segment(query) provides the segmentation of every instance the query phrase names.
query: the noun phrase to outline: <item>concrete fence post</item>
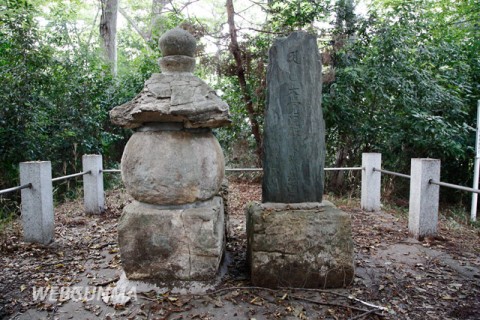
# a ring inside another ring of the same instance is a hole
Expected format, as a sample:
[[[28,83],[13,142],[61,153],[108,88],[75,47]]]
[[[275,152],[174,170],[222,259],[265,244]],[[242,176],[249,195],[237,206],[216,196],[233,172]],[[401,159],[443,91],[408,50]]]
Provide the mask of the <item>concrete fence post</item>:
[[[104,204],[104,194],[102,157],[101,155],[83,155],[82,159],[83,171],[90,171],[90,174],[86,174],[83,176],[84,196],[84,206],[86,213],[91,214],[99,214],[103,213],[105,209]]]
[[[36,162],[24,162],[20,163],[20,185],[29,184],[33,187],[21,190],[21,213],[24,237],[24,241],[45,244],[52,242],[54,238],[54,220],[53,197],[51,163],[48,161],[40,161]]]
[[[430,179],[440,182],[440,160],[434,159],[411,159],[411,175],[410,188],[409,211],[409,222],[408,224],[410,236],[420,240],[427,236],[435,236],[437,231],[439,200],[439,186],[429,183]]]
[[[380,199],[381,189],[381,173],[373,170],[374,168],[381,169],[381,153],[362,153],[362,166],[361,197],[361,209],[368,211],[379,211],[381,207]]]

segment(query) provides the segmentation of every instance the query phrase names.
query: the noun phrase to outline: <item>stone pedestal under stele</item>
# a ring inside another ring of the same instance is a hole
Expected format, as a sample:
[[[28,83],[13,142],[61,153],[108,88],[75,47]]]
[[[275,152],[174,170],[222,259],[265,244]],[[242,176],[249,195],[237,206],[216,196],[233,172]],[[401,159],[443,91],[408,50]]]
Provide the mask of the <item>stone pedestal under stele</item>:
[[[353,248],[350,225],[350,218],[348,214],[338,209],[331,202],[325,201],[321,203],[284,204],[276,203],[251,203],[247,209],[247,232],[249,245],[247,255],[248,262],[252,269],[252,281],[256,286],[277,287],[328,288],[342,287],[350,284],[354,274],[354,270],[352,262]]]
[[[165,33],[160,40],[160,47],[164,56],[160,61],[162,73],[153,75],[146,83],[142,91],[131,101],[115,108],[109,113],[113,123],[136,131],[126,145],[122,159],[122,177],[128,193],[136,200],[125,207],[118,228],[118,237],[122,262],[127,278],[131,280],[142,280],[155,283],[174,281],[201,281],[215,278],[224,251],[225,241],[223,199],[218,196],[224,175],[224,157],[219,144],[210,129],[229,124],[228,107],[207,84],[192,74],[195,64],[194,55],[196,44],[192,35],[181,29],[176,28]]]
[[[338,209],[330,203],[322,202],[324,181],[325,137],[325,129],[321,106],[321,63],[315,36],[300,31],[292,33],[289,37],[276,40],[269,52],[269,66],[267,76],[268,91],[264,130],[264,175],[262,195],[263,204],[253,203],[247,207],[247,253],[253,285],[275,288],[284,286],[310,288],[330,288],[347,286],[352,282],[354,274],[353,247],[350,216]]]

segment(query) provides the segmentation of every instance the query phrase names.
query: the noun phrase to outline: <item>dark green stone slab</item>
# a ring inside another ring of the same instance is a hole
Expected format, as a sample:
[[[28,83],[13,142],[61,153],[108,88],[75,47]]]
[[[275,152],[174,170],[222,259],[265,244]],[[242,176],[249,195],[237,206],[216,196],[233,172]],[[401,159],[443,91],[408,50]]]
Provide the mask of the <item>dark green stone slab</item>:
[[[322,92],[321,60],[315,36],[302,31],[292,33],[288,38],[277,39],[269,52],[269,64],[267,74],[268,94],[264,130],[264,155],[263,202],[299,203],[304,202],[322,202],[324,183],[325,138],[325,127],[321,108]]]

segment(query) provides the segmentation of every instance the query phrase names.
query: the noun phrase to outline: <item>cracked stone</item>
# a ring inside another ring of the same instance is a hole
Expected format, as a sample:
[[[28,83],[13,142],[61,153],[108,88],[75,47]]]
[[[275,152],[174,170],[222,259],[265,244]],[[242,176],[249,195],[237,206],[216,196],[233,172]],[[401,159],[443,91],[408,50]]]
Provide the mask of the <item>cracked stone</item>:
[[[354,275],[353,252],[353,244],[351,232],[351,220],[348,214],[338,209],[329,202],[317,203],[284,204],[276,203],[250,203],[247,208],[247,257],[250,267],[252,283],[257,286],[263,286],[273,288],[284,287],[323,288],[342,287],[350,284]]]
[[[111,110],[110,115],[111,120],[114,124],[127,128],[137,128],[147,123],[156,122],[182,122],[185,128],[216,128],[230,124],[228,105],[218,97],[214,90],[209,87],[205,82],[192,74],[195,64],[194,54],[196,45],[195,40],[188,32],[180,29],[174,29],[167,32],[160,41],[165,56],[159,61],[162,72],[154,74],[145,83],[143,90],[132,100]],[[181,110],[180,114],[175,110]]]
[[[186,128],[212,127],[213,128],[220,127],[230,123],[228,109],[228,105],[217,96],[214,90],[209,87],[206,83],[191,74],[183,73],[173,75],[155,74],[147,81],[143,91],[131,101],[117,107],[113,108],[110,112],[111,121],[115,124],[127,128],[136,128],[141,126],[145,123],[154,122],[182,122]],[[176,110],[182,110],[181,114],[174,111]]]
[[[136,132],[127,143],[121,163],[122,169],[122,178],[129,194],[133,196],[136,200],[148,203],[165,205],[169,204],[175,205],[207,200],[218,194],[224,177],[224,160],[223,153],[219,144],[212,132],[194,133],[182,131],[150,131],[146,132]]]
[[[216,275],[221,259],[225,243],[223,202],[221,197],[215,197],[208,201],[182,206],[164,206],[148,204],[135,201],[126,206],[118,227],[118,237],[123,266],[127,276],[130,280],[163,281],[181,280],[186,281],[194,280],[199,281],[212,279]]]

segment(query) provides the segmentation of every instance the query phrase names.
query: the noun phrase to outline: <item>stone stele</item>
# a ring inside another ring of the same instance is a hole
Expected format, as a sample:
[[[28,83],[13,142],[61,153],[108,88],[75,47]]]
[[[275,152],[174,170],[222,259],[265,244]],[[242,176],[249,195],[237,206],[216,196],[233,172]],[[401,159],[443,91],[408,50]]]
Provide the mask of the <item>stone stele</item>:
[[[287,38],[277,39],[269,52],[269,63],[267,73],[267,81],[268,91],[264,130],[264,148],[262,202],[271,202],[298,203],[305,202],[321,202],[323,194],[325,147],[325,129],[321,106],[322,68],[318,48],[316,42],[316,37],[305,32],[294,32]]]
[[[322,202],[324,179],[325,143],[324,139],[325,129],[321,106],[321,63],[315,37],[305,32],[293,32],[288,38],[277,39],[269,52],[269,66],[267,75],[268,91],[268,100],[265,118],[264,135],[264,168],[262,204],[254,203],[247,206],[247,253],[251,276],[251,280],[254,285],[275,288],[281,287],[326,288],[343,287],[350,284],[354,276],[353,247],[350,216],[327,202]]]
[[[353,254],[353,246],[350,216],[325,200],[321,203],[286,204],[274,203],[251,203],[247,208],[247,257],[251,270],[251,280],[254,285],[272,288],[287,287],[316,288],[334,288],[348,286],[353,280],[354,275]]]

